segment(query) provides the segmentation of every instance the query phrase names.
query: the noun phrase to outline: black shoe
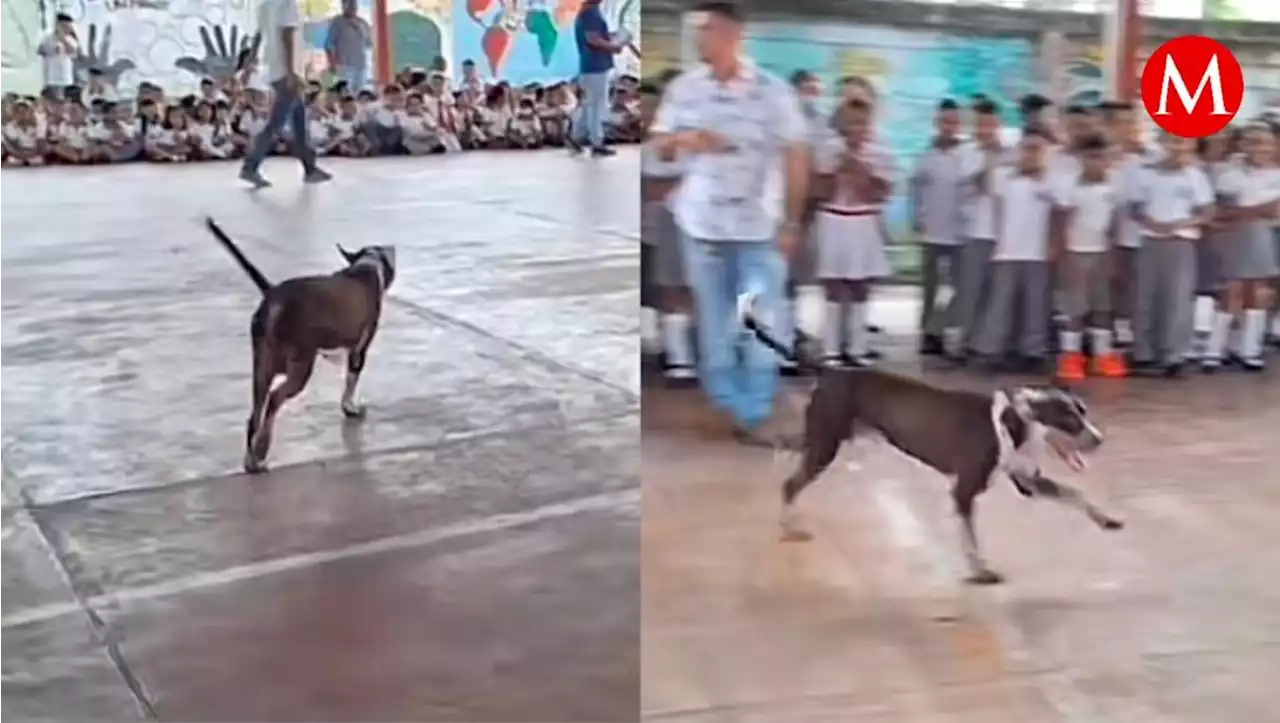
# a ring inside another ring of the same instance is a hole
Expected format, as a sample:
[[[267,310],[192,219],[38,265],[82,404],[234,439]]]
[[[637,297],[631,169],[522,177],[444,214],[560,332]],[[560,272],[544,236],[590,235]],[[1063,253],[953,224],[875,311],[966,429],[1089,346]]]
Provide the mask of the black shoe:
[[[930,356],[935,356],[943,354],[945,350],[943,340],[940,336],[932,335],[924,335],[921,340],[919,354]]]
[[[1241,367],[1246,371],[1256,373],[1265,371],[1265,361],[1261,358],[1254,359],[1241,359]]]
[[[865,353],[865,358],[868,360],[877,361],[883,359],[883,354],[881,351],[874,349],[870,349]]]
[[[592,157],[610,157],[616,155],[616,150],[609,147],[596,147],[591,150]]]
[[[570,150],[572,154],[578,154],[582,153],[584,149],[583,146],[570,136],[565,137],[564,145]]]
[[[258,170],[250,170],[243,167],[238,177],[252,186],[254,190],[260,190],[271,186],[270,182],[265,179]]]
[[[866,325],[866,331],[871,334],[880,334],[884,332],[883,328],[877,325]]]
[[[304,183],[313,184],[323,183],[332,180],[332,175],[322,169],[315,167],[305,173],[304,178]]]
[[[1167,379],[1177,379],[1182,377],[1183,375],[1185,364],[1184,362],[1172,362],[1164,365],[1162,371],[1162,376]]]
[[[1017,361],[1017,369],[1019,373],[1030,375],[1036,375],[1045,373],[1048,367],[1046,358],[1039,356],[1021,356]]]

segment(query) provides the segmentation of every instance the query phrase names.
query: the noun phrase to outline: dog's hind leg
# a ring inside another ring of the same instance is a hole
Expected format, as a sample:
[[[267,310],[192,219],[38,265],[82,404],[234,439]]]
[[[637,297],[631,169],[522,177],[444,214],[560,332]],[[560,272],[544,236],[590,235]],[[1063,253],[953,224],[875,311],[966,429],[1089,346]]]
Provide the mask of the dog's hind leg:
[[[810,429],[806,438],[801,465],[784,483],[782,493],[783,502],[780,522],[781,528],[781,540],[789,542],[801,542],[811,540],[813,535],[800,524],[794,503],[801,491],[814,482],[830,465],[836,456],[843,440],[836,435],[833,430],[824,429],[820,435],[816,430]]]
[[[356,401],[356,390],[376,328],[370,329],[357,345],[349,352],[347,360],[347,373],[341,403],[341,408],[346,418],[359,419],[364,417],[367,410],[366,406]]]
[[[260,424],[252,440],[250,453],[255,461],[259,471],[265,471],[265,463],[271,444],[275,419],[284,402],[299,394],[305,387],[312,373],[316,359],[316,354],[313,350],[306,352],[294,352],[287,361],[284,382],[270,392]]]
[[[1091,503],[1080,490],[1072,486],[1060,483],[1038,474],[1034,479],[1029,481],[1028,486],[1035,496],[1042,497],[1078,509],[1088,516],[1096,525],[1105,530],[1118,530],[1123,528],[1123,522],[1108,515]]]
[[[251,474],[265,471],[262,458],[256,457],[253,451],[255,440],[262,425],[272,382],[279,371],[276,356],[261,339],[255,339],[253,346],[253,394],[251,411],[246,426],[244,469]]]

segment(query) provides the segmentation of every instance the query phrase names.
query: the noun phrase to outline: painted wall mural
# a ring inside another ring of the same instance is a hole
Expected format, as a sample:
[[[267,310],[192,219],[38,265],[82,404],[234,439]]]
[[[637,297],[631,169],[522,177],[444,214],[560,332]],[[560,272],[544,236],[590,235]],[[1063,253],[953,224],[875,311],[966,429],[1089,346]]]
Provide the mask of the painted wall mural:
[[[2,59],[0,83],[6,91],[11,89],[16,92],[31,93],[38,90],[42,81],[40,64],[36,49],[43,36],[42,8],[39,0],[3,0],[3,16],[0,24]]]
[[[464,59],[474,59],[483,77],[499,77],[514,83],[545,82],[565,79],[577,75],[579,59],[574,34],[574,21],[583,0],[454,0],[452,15],[453,29],[453,66],[458,66]],[[603,10],[612,30],[628,32],[638,45],[640,41],[640,0],[605,0]],[[622,72],[639,74],[639,59],[627,51],[619,57],[618,64]]]
[[[388,21],[392,52],[390,61],[394,70],[407,66],[428,67],[437,56],[448,58],[450,54],[450,33],[451,10],[449,0],[388,0]],[[340,0],[300,0],[304,24],[308,77],[327,78],[327,59],[324,49],[328,34],[329,21],[340,13]],[[358,14],[372,25],[372,0],[357,0]],[[374,52],[370,49],[369,68],[374,68]]]
[[[1005,111],[1007,124],[1017,124],[1016,100],[1034,87],[1035,49],[1025,38],[970,38],[939,33],[850,25],[811,25],[758,23],[748,27],[747,52],[763,67],[784,77],[801,68],[817,73],[826,89],[833,90],[841,76],[862,75],[876,84],[882,99],[877,125],[877,136],[895,155],[902,180],[914,165],[916,156],[929,144],[937,101],[948,96],[962,101],[980,92],[996,100]],[[905,196],[899,193],[886,210],[887,220],[895,236],[905,234],[909,223]]]

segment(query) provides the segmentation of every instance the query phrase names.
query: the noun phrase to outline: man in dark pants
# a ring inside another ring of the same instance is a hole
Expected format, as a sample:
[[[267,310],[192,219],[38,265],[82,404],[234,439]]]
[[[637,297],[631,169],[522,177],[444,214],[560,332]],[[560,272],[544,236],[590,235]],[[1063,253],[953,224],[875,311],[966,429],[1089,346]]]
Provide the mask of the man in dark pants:
[[[261,165],[286,123],[291,125],[293,151],[303,165],[305,183],[317,183],[327,181],[332,177],[317,166],[314,148],[310,144],[303,92],[304,84],[296,69],[298,65],[301,21],[297,0],[262,0],[258,10],[260,40],[263,45],[263,71],[273,90],[273,106],[266,125],[253,140],[240,172],[240,178],[260,189],[271,185],[260,173]]]

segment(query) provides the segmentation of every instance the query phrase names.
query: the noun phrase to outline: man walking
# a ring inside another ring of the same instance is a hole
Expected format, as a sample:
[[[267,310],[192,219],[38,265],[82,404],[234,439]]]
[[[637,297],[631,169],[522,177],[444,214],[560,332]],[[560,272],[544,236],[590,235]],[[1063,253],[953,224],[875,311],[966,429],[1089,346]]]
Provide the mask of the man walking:
[[[286,123],[290,123],[293,151],[303,165],[305,183],[317,183],[330,180],[331,176],[316,165],[316,155],[309,138],[305,103],[302,95],[304,84],[299,72],[300,16],[297,0],[261,0],[258,11],[258,21],[263,57],[263,72],[273,94],[273,103],[267,123],[253,140],[240,172],[240,178],[258,189],[271,185],[260,173],[260,166]],[[250,52],[256,56],[256,48]]]
[[[687,274],[697,307],[701,381],[712,403],[732,417],[741,442],[772,444],[761,431],[771,414],[778,381],[778,355],[754,339],[744,337],[736,318],[736,297],[745,292],[756,293],[759,316],[766,325],[774,326],[782,307],[786,258],[794,252],[806,200],[810,163],[807,127],[795,93],[786,82],[754,66],[742,53],[744,15],[737,4],[728,0],[703,0],[694,7],[698,47],[705,65],[680,75],[669,85],[651,130],[656,151],[666,159],[680,158],[684,175],[673,202]],[[785,202],[781,227],[777,220],[776,195],[768,192],[782,171]]]
[[[356,0],[342,0],[342,14],[330,20],[325,49],[331,70],[338,78],[346,83],[349,91],[355,93],[366,88],[369,81],[369,50],[372,46],[371,30],[367,22],[358,15]]]
[[[571,148],[578,152],[589,145],[593,156],[611,156],[616,152],[605,146],[604,123],[609,114],[609,78],[614,65],[614,56],[626,47],[627,39],[615,40],[611,37],[608,25],[601,9],[601,0],[585,0],[575,22],[575,34],[580,60],[580,83],[584,95],[578,118],[573,126],[569,141]]]

